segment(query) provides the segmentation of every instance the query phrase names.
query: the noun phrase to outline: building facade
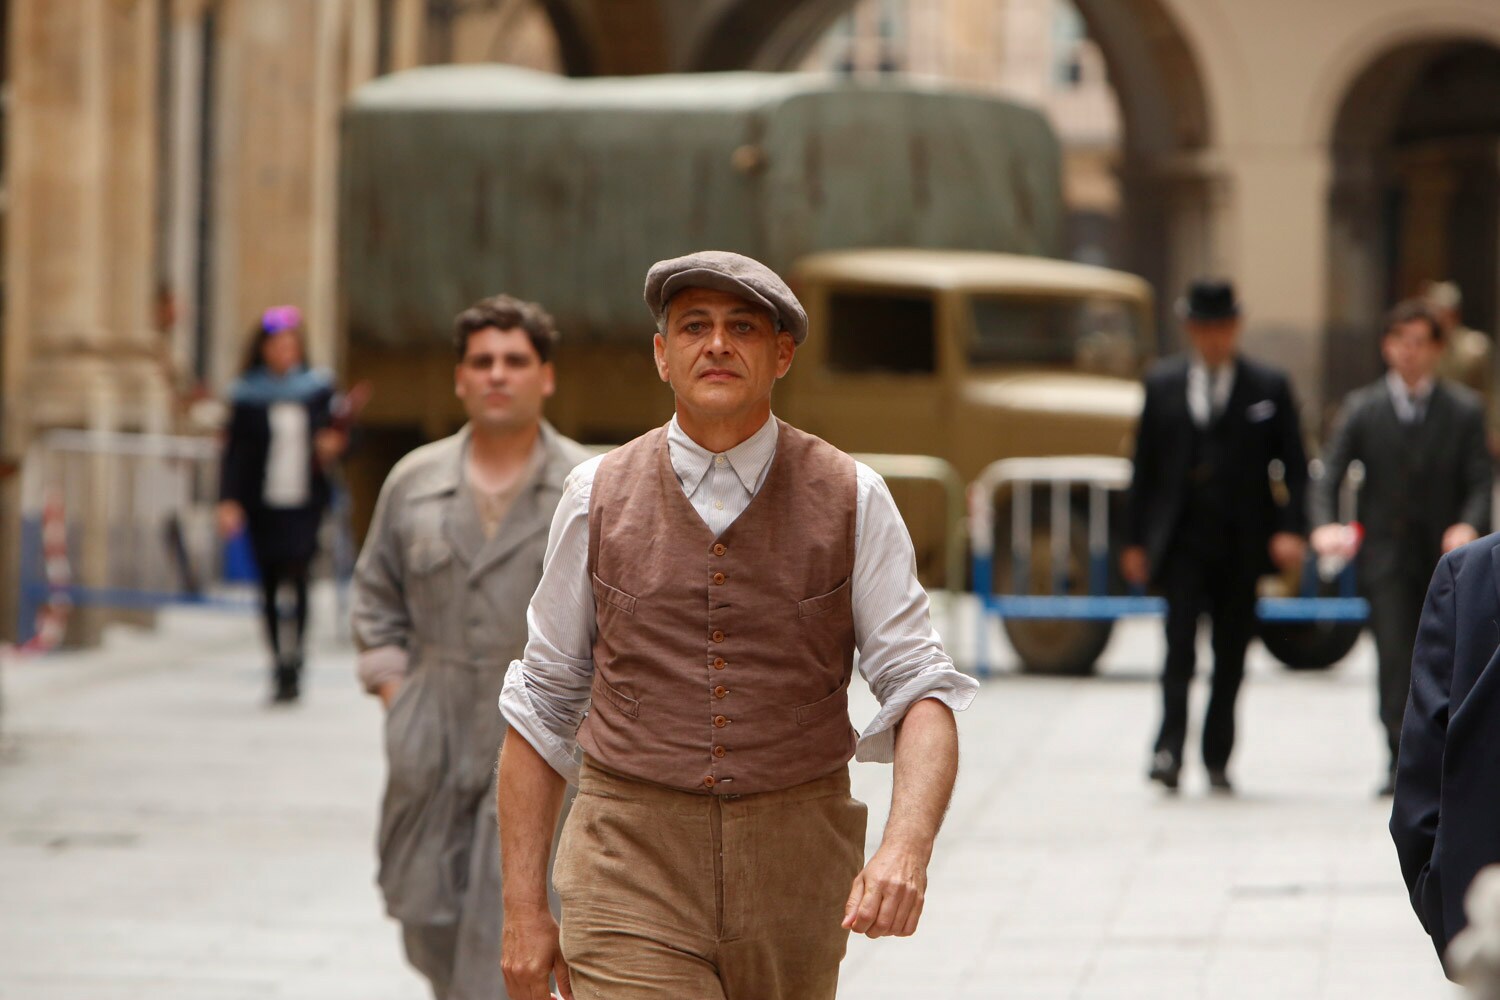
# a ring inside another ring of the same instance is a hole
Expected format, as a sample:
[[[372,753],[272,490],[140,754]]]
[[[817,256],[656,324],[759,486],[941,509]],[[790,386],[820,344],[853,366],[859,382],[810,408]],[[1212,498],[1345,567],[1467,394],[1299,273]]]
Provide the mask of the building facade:
[[[1249,346],[1293,370],[1316,430],[1324,403],[1377,370],[1374,335],[1383,308],[1428,278],[1454,278],[1465,288],[1465,320],[1482,330],[1500,327],[1500,35],[1500,5],[1491,0],[1326,0],[1314,5],[1286,0],[1075,0],[1076,27],[1045,0],[777,0],[13,0],[4,6],[3,304],[0,361],[0,636],[13,626],[18,480],[11,471],[37,435],[51,427],[166,429],[184,426],[184,399],[196,386],[217,393],[232,377],[247,328],[265,305],[296,301],[308,311],[315,362],[341,365],[334,212],[340,104],[350,91],[373,76],[428,62],[500,60],[581,75],[799,67],[827,55],[844,17],[888,19],[893,45],[849,53],[850,69],[925,68],[1039,101],[1061,122],[1096,122],[1093,136],[1061,130],[1071,152],[1093,148],[1098,168],[1070,171],[1070,200],[1111,219],[1100,254],[1153,280],[1167,304],[1188,278],[1209,271],[1234,277],[1247,304]]]

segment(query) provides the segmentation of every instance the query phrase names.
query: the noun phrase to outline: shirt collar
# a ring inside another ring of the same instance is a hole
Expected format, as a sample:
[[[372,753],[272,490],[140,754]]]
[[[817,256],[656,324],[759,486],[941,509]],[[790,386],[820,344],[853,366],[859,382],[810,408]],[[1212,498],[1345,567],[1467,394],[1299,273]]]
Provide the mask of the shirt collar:
[[[748,493],[754,494],[769,463],[774,454],[779,432],[776,419],[771,415],[762,427],[743,442],[722,453]],[[667,432],[669,456],[674,470],[685,492],[690,496],[695,492],[717,456],[692,439],[683,431],[674,415],[669,424]]]
[[[1392,395],[1405,401],[1414,398],[1418,402],[1425,402],[1433,391],[1435,380],[1429,376],[1420,381],[1415,387],[1411,387],[1393,370],[1388,370],[1386,378],[1387,386]]]

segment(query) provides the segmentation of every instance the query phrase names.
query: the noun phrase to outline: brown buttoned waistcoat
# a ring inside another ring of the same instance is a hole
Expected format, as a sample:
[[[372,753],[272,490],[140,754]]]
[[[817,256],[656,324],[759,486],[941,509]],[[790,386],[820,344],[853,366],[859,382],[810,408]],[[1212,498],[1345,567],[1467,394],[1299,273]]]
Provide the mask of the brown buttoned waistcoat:
[[[857,742],[846,707],[855,646],[851,598],[857,504],[855,462],[820,439],[782,423],[772,464],[750,506],[716,539],[685,495],[670,462],[665,427],[652,431],[606,456],[594,477],[589,512],[589,561],[597,616],[592,707],[579,732],[579,743],[600,764],[619,773],[683,790],[717,794],[745,794],[788,788],[827,774],[848,763]]]

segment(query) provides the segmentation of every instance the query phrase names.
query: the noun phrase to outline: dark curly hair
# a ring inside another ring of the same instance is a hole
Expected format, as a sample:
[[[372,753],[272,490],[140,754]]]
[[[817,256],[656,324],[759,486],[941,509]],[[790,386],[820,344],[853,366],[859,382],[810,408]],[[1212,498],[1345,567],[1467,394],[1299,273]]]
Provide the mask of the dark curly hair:
[[[455,320],[454,346],[458,360],[462,361],[466,353],[468,340],[472,334],[491,327],[502,331],[519,328],[526,333],[542,363],[550,362],[558,340],[558,334],[553,319],[539,304],[501,294],[480,300],[458,314]]]

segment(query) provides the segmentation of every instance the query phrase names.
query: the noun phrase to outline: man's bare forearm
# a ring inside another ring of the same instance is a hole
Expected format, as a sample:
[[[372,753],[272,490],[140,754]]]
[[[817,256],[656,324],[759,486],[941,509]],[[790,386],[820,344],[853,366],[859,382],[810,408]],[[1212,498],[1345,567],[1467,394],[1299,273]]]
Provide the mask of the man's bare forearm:
[[[954,712],[941,702],[931,698],[920,700],[909,709],[897,732],[895,746],[892,803],[882,843],[902,846],[929,854],[947,809],[956,779],[959,750]]]
[[[547,866],[566,783],[520,733],[509,732],[502,747],[497,785],[497,808],[501,849],[504,908],[547,910]]]

